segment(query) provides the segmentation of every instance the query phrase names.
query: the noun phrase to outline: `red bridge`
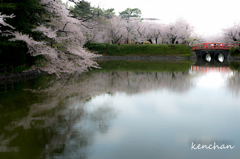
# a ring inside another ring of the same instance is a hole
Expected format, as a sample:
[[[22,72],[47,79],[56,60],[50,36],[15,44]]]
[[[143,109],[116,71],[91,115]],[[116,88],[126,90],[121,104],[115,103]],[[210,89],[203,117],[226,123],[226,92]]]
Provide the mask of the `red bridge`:
[[[201,43],[201,44],[196,46],[192,46],[192,50],[204,50],[213,49],[213,50],[215,49],[220,50],[218,49],[223,50],[231,50],[229,49],[233,46],[235,46],[235,44],[225,43]]]

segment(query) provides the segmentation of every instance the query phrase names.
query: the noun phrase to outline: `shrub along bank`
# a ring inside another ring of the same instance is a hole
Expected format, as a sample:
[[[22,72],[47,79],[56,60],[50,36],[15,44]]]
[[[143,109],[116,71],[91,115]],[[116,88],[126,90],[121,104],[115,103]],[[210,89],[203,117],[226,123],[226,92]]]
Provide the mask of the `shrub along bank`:
[[[230,52],[230,56],[240,56],[240,48],[237,46],[232,46],[230,49],[229,54]]]
[[[91,43],[87,45],[84,46],[91,51],[98,52],[96,53],[105,55],[114,56],[162,56],[188,56],[192,55],[191,49],[188,46],[179,44],[168,44],[170,45],[162,44],[146,44],[142,45],[132,44],[125,44],[119,45],[115,44],[99,43]]]
[[[11,64],[15,66],[19,66],[25,64],[27,60],[26,51],[27,53],[27,48],[25,43],[20,41],[9,42],[7,41],[2,41],[4,42],[0,42],[0,63],[3,64]]]

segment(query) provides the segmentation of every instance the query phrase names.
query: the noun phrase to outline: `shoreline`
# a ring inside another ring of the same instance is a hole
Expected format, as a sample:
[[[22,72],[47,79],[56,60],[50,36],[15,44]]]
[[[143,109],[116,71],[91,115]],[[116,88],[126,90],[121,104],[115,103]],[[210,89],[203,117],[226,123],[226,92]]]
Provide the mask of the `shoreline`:
[[[95,57],[91,59],[93,60],[98,61],[105,60],[127,60],[139,61],[143,60],[156,61],[176,61],[195,60],[193,61],[197,60],[197,57],[193,55],[194,56],[189,57],[173,56],[105,56]],[[46,73],[42,71],[38,70],[25,70],[25,71],[7,74],[1,74],[0,77],[0,84],[2,83],[19,81],[32,79],[36,77],[40,77],[41,76],[46,75]],[[228,56],[227,60],[230,62],[240,62],[240,57],[232,57]]]

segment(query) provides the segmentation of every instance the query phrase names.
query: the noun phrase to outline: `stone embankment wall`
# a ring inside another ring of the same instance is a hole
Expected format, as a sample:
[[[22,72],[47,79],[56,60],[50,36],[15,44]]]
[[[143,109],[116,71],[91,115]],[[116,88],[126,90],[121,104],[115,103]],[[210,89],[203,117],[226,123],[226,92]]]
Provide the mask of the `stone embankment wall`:
[[[234,57],[228,56],[228,60],[231,61],[240,61],[240,57]]]
[[[13,81],[21,79],[28,79],[33,78],[44,75],[45,74],[47,74],[43,72],[38,70],[28,70],[26,71],[16,73],[6,74],[1,74],[0,77],[0,83],[2,82],[9,81]]]

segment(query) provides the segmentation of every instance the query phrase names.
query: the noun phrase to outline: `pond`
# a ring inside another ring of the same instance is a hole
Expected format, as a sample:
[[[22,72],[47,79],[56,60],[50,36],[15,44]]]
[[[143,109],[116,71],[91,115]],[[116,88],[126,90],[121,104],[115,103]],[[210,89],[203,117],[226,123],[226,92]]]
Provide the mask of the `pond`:
[[[32,159],[36,158],[57,159],[146,159],[200,159],[204,158],[219,159],[231,158],[238,159],[240,155],[240,140],[239,136],[240,130],[239,126],[240,120],[240,100],[239,96],[240,84],[240,63],[236,62],[207,63],[205,61],[100,61],[101,70],[96,69],[80,75],[64,75],[60,78],[50,75],[24,81],[0,83],[0,158],[7,159]]]

